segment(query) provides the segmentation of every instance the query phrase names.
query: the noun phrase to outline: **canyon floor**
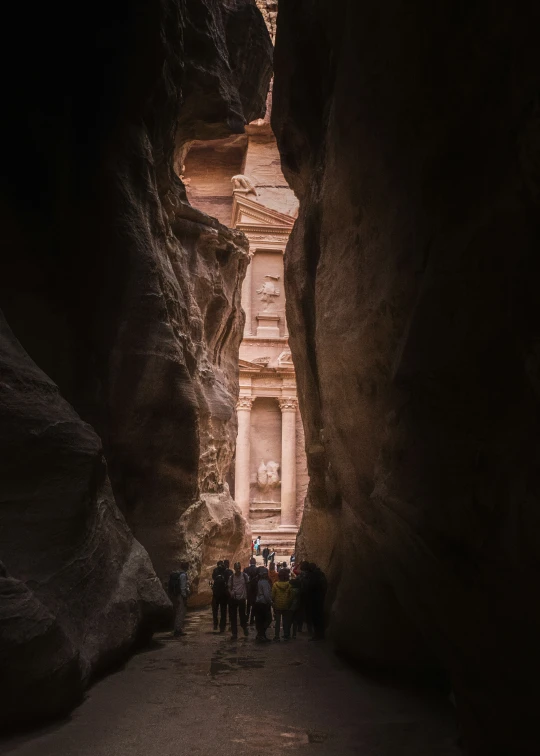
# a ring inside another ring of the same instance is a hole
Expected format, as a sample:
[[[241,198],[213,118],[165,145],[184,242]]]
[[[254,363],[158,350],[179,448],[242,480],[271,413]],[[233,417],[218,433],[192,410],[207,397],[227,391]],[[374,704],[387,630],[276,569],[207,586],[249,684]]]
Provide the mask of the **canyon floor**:
[[[463,752],[458,748],[453,713],[445,698],[378,683],[355,672],[333,654],[330,642],[312,643],[302,634],[296,641],[262,644],[254,643],[254,628],[250,628],[250,638],[232,642],[227,635],[213,634],[210,611],[190,612],[186,637],[178,640],[166,635],[157,636],[151,648],[135,655],[122,669],[98,682],[69,720],[40,731],[1,742],[0,753],[16,756],[171,756],[195,755],[246,756],[293,754],[316,756],[456,756]]]

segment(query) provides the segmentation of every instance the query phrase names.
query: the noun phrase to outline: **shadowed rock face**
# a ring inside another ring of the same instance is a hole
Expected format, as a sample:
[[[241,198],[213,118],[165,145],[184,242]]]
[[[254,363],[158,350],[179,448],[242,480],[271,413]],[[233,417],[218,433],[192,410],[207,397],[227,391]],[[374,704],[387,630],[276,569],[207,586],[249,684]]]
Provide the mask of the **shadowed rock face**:
[[[2,600],[0,619],[0,674],[11,683],[3,687],[2,716],[35,719],[73,707],[90,675],[119,658],[134,642],[162,625],[171,608],[144,549],[134,539],[117,506],[150,556],[160,579],[185,555],[201,566],[209,546],[203,537],[190,541],[184,513],[194,507],[209,516],[217,544],[223,515],[223,543],[242,552],[247,546],[246,526],[224,484],[234,449],[237,357],[243,322],[239,290],[247,263],[246,239],[190,207],[172,165],[189,138],[213,138],[242,131],[244,122],[263,115],[271,71],[271,42],[254,0],[155,0],[111,5],[100,0],[87,9],[84,22],[65,33],[74,9],[66,3],[9,8],[6,28],[25,29],[25,66],[14,69],[4,91],[4,103],[12,117],[3,120],[3,143],[8,146],[1,179],[0,212],[4,240],[0,265],[0,303],[7,321],[0,332],[0,489]],[[31,95],[24,76],[31,70]]]
[[[115,503],[108,479],[101,441],[61,396],[56,385],[32,363],[2,318],[0,322],[0,357],[3,377],[0,386],[1,437],[0,475],[2,483],[0,546],[3,564],[0,570],[0,667],[2,671],[1,722],[10,725],[68,711],[77,702],[90,675],[123,654],[139,640],[146,639],[170,618],[170,604],[154,571],[148,555],[132,535]]]
[[[534,33],[540,19],[537,7],[506,7],[503,13],[485,1],[457,7],[452,3],[303,2],[281,0],[277,31],[273,121],[286,175],[301,199],[300,214],[286,254],[287,317],[305,428],[311,485],[298,551],[321,562],[331,578],[331,632],[342,649],[359,660],[379,667],[445,670],[451,681],[470,754],[537,754],[536,720],[539,667],[538,552],[540,535],[538,346],[540,334],[538,291],[540,123],[539,112],[540,59]]]

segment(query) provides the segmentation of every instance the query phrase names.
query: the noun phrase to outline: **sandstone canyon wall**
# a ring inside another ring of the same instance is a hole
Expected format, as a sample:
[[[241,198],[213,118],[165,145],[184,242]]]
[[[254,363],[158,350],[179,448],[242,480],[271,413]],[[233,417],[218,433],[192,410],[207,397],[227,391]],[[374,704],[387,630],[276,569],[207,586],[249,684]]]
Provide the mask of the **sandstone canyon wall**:
[[[84,23],[68,27],[74,10],[68,3],[13,5],[4,20],[7,29],[25,30],[24,39],[17,33],[14,51],[4,46],[4,71],[11,70],[4,91],[3,144],[7,147],[1,179],[0,208],[3,242],[0,264],[0,303],[5,316],[0,333],[0,561],[0,655],[2,724],[29,721],[66,711],[76,703],[89,679],[169,620],[171,606],[159,583],[183,555],[193,560],[195,588],[199,569],[217,548],[237,553],[247,546],[246,525],[224,482],[234,449],[238,350],[243,323],[239,292],[247,261],[246,239],[188,205],[183,185],[172,170],[189,140],[241,134],[245,123],[263,115],[271,71],[271,42],[254,0],[155,0],[111,5],[100,0],[85,9]],[[24,65],[13,67],[10,58],[19,60],[24,43]]]
[[[535,37],[540,11],[533,3],[498,6],[489,2],[433,3],[281,0],[278,15],[272,121],[287,178],[301,199],[300,214],[286,253],[287,316],[304,422],[311,484],[299,544],[300,553],[321,561],[330,578],[329,604],[331,633],[341,649],[365,664],[393,669],[444,670],[450,679],[469,754],[496,756],[539,753],[537,728],[540,619],[537,599],[540,538],[539,304],[538,281],[540,154],[540,56]]]

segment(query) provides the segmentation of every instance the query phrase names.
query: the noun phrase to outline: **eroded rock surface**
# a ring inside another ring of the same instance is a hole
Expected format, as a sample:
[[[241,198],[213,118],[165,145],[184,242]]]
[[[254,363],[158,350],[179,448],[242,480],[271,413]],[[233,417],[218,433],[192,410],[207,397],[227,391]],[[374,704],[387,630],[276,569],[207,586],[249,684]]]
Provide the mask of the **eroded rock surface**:
[[[492,4],[479,1],[457,9],[454,3],[381,4],[341,0],[335,3],[282,0],[278,19],[272,120],[287,177],[301,199],[300,214],[286,254],[287,317],[305,428],[311,486],[299,543],[299,552],[321,561],[330,576],[331,632],[342,649],[362,662],[379,667],[444,670],[450,678],[469,754],[537,754],[537,726],[540,620],[537,600],[540,493],[538,484],[539,436],[538,349],[540,326],[537,294],[539,233],[539,54],[533,31],[540,21],[538,8],[507,6],[502,16]]]
[[[220,511],[224,525],[224,543],[236,545],[239,554],[247,542],[246,527],[224,485],[234,448],[237,359],[242,327],[240,288],[246,265],[246,240],[188,205],[183,185],[173,170],[189,140],[241,133],[245,122],[263,115],[271,71],[271,41],[254,0],[160,0],[116,6],[97,0],[75,35],[65,34],[69,4],[12,6],[5,20],[6,28],[25,29],[25,68],[32,71],[32,95],[28,94],[23,68],[14,68],[4,90],[4,102],[12,117],[3,120],[3,141],[9,148],[2,173],[0,208],[4,244],[0,264],[0,300],[6,319],[28,356],[7,335],[1,373],[4,396],[0,457],[7,470],[0,480],[2,558],[5,568],[0,657],[14,683],[7,712],[32,719],[71,707],[92,673],[117,659],[136,639],[159,626],[170,607],[143,548],[134,539],[116,505],[148,552],[160,579],[186,554],[202,565],[208,540],[201,539],[200,553],[192,548],[181,525],[183,513],[209,493],[222,503],[212,507],[213,532],[219,534]],[[11,349],[25,372],[17,376],[18,404],[11,404]],[[31,705],[19,706],[30,689]],[[9,420],[15,430],[3,434]],[[17,453],[9,449],[15,437]]]
[[[53,382],[40,371],[21,348],[2,317],[0,324],[0,361],[3,369],[0,390],[1,439],[0,478],[2,482],[0,550],[4,564],[0,572],[0,667],[2,671],[1,724],[16,724],[19,717],[30,721],[69,710],[78,701],[89,676],[110,659],[117,658],[161,627],[165,628],[172,610],[147,554],[133,536],[115,504],[108,479],[101,441],[90,426],[84,423],[62,397]]]

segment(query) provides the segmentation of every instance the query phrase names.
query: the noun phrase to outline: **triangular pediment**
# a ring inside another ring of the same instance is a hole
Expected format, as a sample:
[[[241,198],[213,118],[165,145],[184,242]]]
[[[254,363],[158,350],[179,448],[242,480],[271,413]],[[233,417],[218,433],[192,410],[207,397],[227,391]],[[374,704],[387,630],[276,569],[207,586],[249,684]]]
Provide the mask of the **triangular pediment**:
[[[253,362],[243,359],[239,359],[239,367],[241,371],[256,372],[260,372],[265,366],[261,364]]]
[[[233,227],[254,225],[255,226],[264,226],[277,227],[289,230],[294,226],[295,219],[285,214],[267,207],[255,201],[240,193],[234,193],[233,205],[232,222]]]

